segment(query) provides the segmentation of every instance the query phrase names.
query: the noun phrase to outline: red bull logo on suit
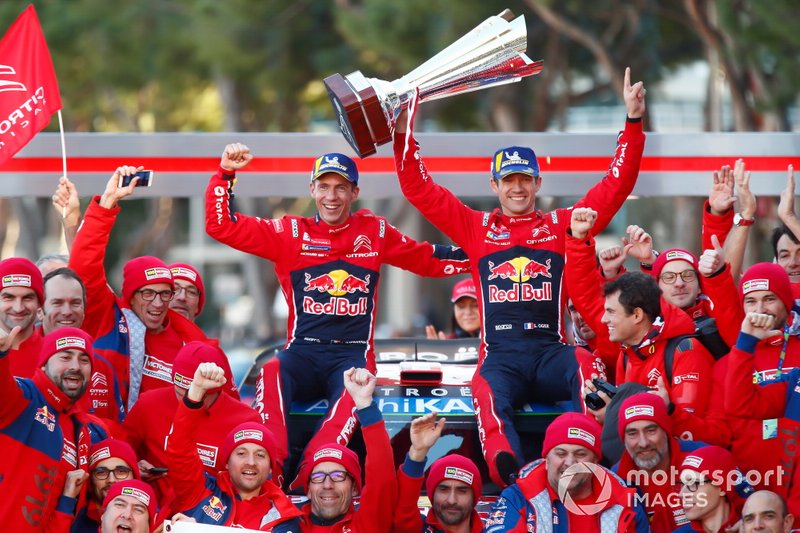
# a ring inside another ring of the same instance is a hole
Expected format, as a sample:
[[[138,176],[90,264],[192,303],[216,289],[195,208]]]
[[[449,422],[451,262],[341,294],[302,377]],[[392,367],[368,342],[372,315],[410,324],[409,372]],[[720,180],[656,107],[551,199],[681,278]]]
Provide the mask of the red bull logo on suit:
[[[486,280],[505,279],[518,283],[509,289],[503,289],[494,284],[488,285],[489,303],[529,301],[548,301],[553,299],[552,282],[543,282],[541,287],[536,288],[531,285],[523,283],[538,277],[547,278],[552,278],[550,271],[552,259],[548,259],[543,263],[520,256],[495,265],[492,261],[488,261],[489,275]]]
[[[304,292],[326,292],[332,296],[327,302],[319,302],[308,296],[303,298],[303,312],[314,314],[349,315],[350,316],[363,315],[367,313],[367,297],[360,297],[355,303],[342,296],[359,292],[369,294],[370,273],[361,278],[342,269],[339,269],[313,277],[306,272],[305,276],[305,283]]]

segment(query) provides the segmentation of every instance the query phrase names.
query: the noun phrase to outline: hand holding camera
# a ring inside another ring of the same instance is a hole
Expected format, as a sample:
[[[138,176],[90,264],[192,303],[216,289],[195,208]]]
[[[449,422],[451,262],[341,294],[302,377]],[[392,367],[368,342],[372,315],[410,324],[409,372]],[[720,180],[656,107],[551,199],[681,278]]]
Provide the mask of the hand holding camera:
[[[605,410],[607,406],[616,393],[618,389],[604,380],[599,378],[595,378],[590,381],[586,379],[584,391],[588,391],[584,399],[586,406],[598,420],[598,422],[602,424],[605,414]]]

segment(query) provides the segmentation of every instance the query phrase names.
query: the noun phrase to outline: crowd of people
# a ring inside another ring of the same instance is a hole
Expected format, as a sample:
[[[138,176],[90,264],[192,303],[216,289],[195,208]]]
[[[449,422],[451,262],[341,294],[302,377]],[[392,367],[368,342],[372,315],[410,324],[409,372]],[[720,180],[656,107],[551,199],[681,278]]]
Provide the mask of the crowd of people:
[[[121,165],[81,216],[76,186],[62,177],[52,201],[62,213],[70,255],[0,260],[0,516],[9,532],[161,532],[165,520],[286,533],[435,533],[583,531],[789,531],[800,508],[800,467],[795,463],[800,433],[800,222],[795,215],[792,167],[778,209],[783,225],[774,232],[774,261],[744,266],[744,250],[757,208],[743,160],[716,171],[703,212],[702,253],[676,248],[659,251],[645,227],[630,225],[620,245],[597,251],[595,242],[634,189],[644,146],[645,88],[626,69],[622,94],[628,114],[606,175],[573,206],[544,213],[535,208],[542,177],[534,150],[523,146],[503,147],[493,155],[489,185],[501,206],[490,213],[471,209],[429,176],[413,133],[415,103],[397,119],[393,146],[399,183],[406,198],[456,245],[416,242],[374,212],[351,209],[359,194],[357,164],[345,154],[327,153],[314,161],[309,187],[317,214],[265,219],[236,211],[234,187],[254,155],[243,143],[228,144],[206,191],[206,231],[218,241],[272,262],[289,309],[286,344],[260,371],[253,406],[241,402],[225,351],[194,322],[205,306],[206,290],[200,268],[144,255],[126,262],[117,294],[103,264],[121,201],[135,193],[137,166]],[[433,278],[467,274],[452,285],[453,318],[449,333],[428,327],[428,338],[479,337],[479,362],[470,386],[483,458],[446,453],[426,467],[429,452],[440,442],[447,421],[433,411],[412,421],[406,459],[397,466],[382,415],[373,397],[377,380],[373,339],[381,265],[385,263]],[[514,421],[514,410],[530,400],[571,402],[573,410],[557,416],[545,430],[540,457],[526,457]],[[289,465],[289,411],[292,401],[326,399],[329,407],[296,465]],[[483,516],[475,510],[484,486],[481,460],[501,492]],[[362,459],[347,446],[359,425],[367,453]],[[424,489],[431,506],[423,515],[417,503]],[[629,256],[641,264],[635,272],[623,267]]]

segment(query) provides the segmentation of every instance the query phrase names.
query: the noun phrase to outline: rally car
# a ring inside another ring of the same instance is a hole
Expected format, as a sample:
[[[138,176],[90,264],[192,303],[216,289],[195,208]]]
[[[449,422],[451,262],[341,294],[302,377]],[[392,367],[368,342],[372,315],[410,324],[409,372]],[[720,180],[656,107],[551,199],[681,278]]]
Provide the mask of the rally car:
[[[447,419],[443,435],[428,455],[428,464],[449,453],[457,453],[472,458],[480,469],[484,483],[483,495],[487,498],[478,509],[488,511],[488,505],[500,491],[489,479],[487,466],[482,457],[470,386],[477,364],[479,342],[477,338],[441,340],[412,338],[375,339],[378,382],[373,396],[383,415],[392,443],[396,465],[401,465],[410,446],[409,433],[410,423],[414,418],[435,411]],[[527,461],[540,457],[544,430],[554,418],[565,410],[561,406],[531,403],[516,412],[515,423],[523,442]],[[291,455],[287,463],[287,474],[291,472],[296,460],[328,406],[327,400],[322,399],[314,402],[293,402],[289,426]],[[241,385],[242,400],[250,403],[255,393],[255,384],[260,369],[267,360],[276,354],[281,346],[272,346],[257,357]],[[350,445],[363,457],[364,449],[357,433]]]

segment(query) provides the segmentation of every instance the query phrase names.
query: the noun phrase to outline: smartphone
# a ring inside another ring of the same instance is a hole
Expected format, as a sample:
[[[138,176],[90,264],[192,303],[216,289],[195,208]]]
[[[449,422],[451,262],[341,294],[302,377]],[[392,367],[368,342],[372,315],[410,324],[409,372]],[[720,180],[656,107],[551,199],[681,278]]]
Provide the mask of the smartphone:
[[[147,474],[153,476],[167,473],[168,472],[168,468],[164,467],[153,467],[146,471]]]
[[[133,179],[138,177],[139,179],[136,185],[138,187],[149,187],[152,185],[154,178],[154,172],[151,170],[144,170],[136,173],[130,176],[120,176],[119,187],[126,187],[130,184]]]

